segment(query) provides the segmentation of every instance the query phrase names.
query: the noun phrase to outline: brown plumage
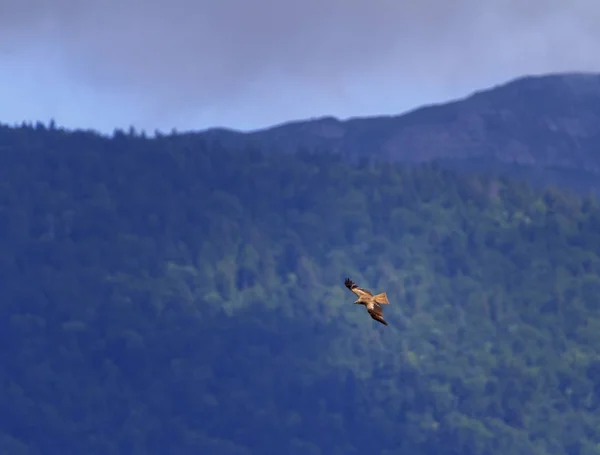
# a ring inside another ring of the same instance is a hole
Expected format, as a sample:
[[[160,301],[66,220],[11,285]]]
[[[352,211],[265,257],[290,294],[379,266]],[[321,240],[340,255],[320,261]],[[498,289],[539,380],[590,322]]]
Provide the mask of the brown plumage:
[[[381,305],[389,304],[386,293],[384,292],[374,295],[369,291],[358,286],[347,277],[345,280],[345,286],[350,290],[357,295],[358,299],[353,303],[365,305],[368,312],[373,319],[387,326],[388,324],[383,317],[383,309]]]

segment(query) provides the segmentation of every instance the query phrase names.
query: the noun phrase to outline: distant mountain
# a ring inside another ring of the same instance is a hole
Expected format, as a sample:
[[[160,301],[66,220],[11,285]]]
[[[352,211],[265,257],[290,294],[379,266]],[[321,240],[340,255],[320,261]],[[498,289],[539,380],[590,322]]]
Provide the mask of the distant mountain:
[[[299,148],[321,148],[352,156],[366,156],[413,162],[421,162],[439,158],[468,158],[479,157],[496,158],[502,161],[546,165],[552,165],[600,170],[600,154],[596,152],[600,144],[600,75],[570,74],[523,77],[487,90],[477,92],[463,99],[441,104],[422,107],[401,115],[351,119],[343,121],[332,117],[292,122],[248,133],[221,129],[207,130],[204,134],[227,142],[239,137],[279,150],[295,151]]]
[[[567,73],[550,75],[522,77],[492,88],[476,92],[465,98],[442,104],[426,106],[401,115],[351,119],[343,121],[332,117],[292,122],[249,133],[214,128],[201,133],[211,140],[217,140],[227,146],[243,146],[254,144],[264,150],[291,152],[301,149],[334,151],[352,159],[363,158],[409,162],[422,162],[438,160],[453,168],[497,171],[500,164],[508,173],[521,174],[527,179],[533,171],[541,183],[567,184],[578,190],[588,191],[595,186],[600,170],[600,74]]]

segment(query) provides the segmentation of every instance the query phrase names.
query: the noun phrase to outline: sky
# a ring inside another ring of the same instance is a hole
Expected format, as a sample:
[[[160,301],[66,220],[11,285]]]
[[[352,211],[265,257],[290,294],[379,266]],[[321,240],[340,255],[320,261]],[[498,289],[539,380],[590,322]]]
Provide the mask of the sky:
[[[558,72],[600,72],[600,0],[174,0],[0,0],[0,124],[54,120],[66,128],[89,128],[106,133],[131,126],[147,132],[200,130],[217,126],[245,130],[253,130],[292,120],[332,115],[339,118],[399,114],[425,104],[448,101],[527,74]]]

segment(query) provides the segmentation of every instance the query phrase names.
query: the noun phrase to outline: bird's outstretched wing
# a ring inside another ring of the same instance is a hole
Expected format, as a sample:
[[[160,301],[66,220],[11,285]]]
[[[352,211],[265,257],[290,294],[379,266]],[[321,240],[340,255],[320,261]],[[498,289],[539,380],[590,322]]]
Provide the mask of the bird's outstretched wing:
[[[365,289],[359,287],[353,282],[348,278],[346,278],[345,281],[345,286],[359,297],[366,295],[367,296],[372,296],[371,292]]]
[[[383,310],[381,306],[376,303],[372,306],[367,306],[367,310],[372,318],[377,321],[387,326],[388,324],[383,317]]]

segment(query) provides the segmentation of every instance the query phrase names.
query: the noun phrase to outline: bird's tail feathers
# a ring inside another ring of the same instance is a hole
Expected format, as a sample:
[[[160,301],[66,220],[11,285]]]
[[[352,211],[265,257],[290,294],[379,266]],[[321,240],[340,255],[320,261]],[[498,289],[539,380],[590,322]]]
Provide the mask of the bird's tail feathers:
[[[388,326],[388,323],[382,316],[374,314],[371,314],[372,319],[373,319],[381,323],[386,326]]]
[[[374,300],[379,304],[389,304],[389,303],[386,292],[382,292],[374,296]]]

